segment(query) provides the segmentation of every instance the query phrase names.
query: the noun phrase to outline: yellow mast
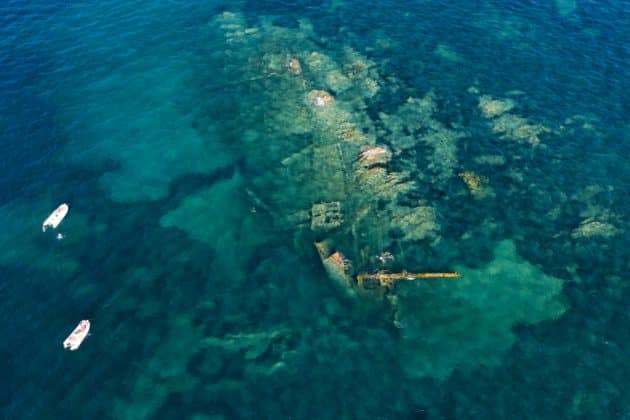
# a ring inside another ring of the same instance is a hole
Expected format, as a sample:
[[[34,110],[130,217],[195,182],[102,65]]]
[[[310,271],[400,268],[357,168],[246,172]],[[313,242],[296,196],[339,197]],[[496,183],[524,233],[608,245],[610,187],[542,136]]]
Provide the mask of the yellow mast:
[[[359,287],[363,287],[365,280],[377,280],[381,286],[387,287],[391,287],[396,281],[433,278],[455,278],[460,276],[460,274],[456,272],[419,273],[411,273],[407,272],[395,273],[377,273],[379,272],[371,274],[367,273],[362,273],[357,275],[357,282]]]

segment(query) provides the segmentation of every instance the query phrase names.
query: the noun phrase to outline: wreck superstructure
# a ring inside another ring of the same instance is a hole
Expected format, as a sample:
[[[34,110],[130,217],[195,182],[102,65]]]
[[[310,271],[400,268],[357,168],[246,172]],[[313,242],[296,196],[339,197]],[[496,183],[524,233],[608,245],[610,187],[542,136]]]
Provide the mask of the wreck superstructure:
[[[412,130],[428,132],[423,141],[430,143],[440,167],[436,170],[443,177],[450,176],[454,166],[456,142],[462,135],[444,126],[432,117],[436,106],[431,94],[422,99],[409,99],[401,109],[401,114],[410,114],[411,118],[383,115],[379,124],[385,125],[387,131],[380,130],[368,112],[368,102],[378,94],[383,81],[374,63],[351,48],[344,48],[338,57],[331,57],[317,48],[314,31],[307,22],[301,22],[300,32],[275,26],[263,20],[258,27],[248,28],[241,15],[226,12],[216,17],[216,26],[223,30],[227,48],[236,43],[241,51],[251,45],[251,54],[246,57],[239,55],[231,64],[235,77],[248,83],[248,89],[260,97],[260,108],[248,111],[252,118],[263,121],[264,132],[252,132],[244,141],[250,166],[262,168],[252,182],[252,191],[273,191],[261,199],[278,225],[288,227],[293,234],[295,247],[306,252],[314,245],[328,274],[346,289],[381,296],[392,288],[394,281],[368,282],[358,273],[388,273],[391,269],[398,270],[405,264],[402,244],[409,241],[434,241],[439,239],[439,213],[418,192],[418,181],[412,172],[421,172],[411,160],[399,165],[406,146],[397,143],[401,132],[409,129],[398,125],[413,124]],[[388,260],[378,257],[389,254]]]

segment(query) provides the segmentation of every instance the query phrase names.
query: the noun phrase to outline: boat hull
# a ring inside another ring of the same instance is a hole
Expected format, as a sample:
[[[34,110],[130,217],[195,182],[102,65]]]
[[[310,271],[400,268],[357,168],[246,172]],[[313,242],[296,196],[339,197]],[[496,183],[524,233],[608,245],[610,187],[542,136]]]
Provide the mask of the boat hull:
[[[63,203],[54,210],[47,218],[42,225],[42,231],[44,232],[50,227],[56,229],[66,216],[69,210],[69,206],[65,203]]]
[[[73,351],[77,350],[88,335],[91,325],[89,320],[82,320],[67,338],[63,341],[63,347],[68,350]]]

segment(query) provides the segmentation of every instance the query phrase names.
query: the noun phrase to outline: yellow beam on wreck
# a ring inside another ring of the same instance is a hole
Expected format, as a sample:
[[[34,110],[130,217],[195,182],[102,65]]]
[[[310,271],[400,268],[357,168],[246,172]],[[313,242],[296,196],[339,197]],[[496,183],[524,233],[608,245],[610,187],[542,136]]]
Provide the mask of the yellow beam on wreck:
[[[461,276],[458,272],[439,272],[411,273],[407,272],[395,273],[378,273],[362,273],[357,275],[357,282],[360,287],[364,287],[365,281],[373,280],[378,281],[380,286],[391,287],[395,282],[403,280],[428,279],[433,278],[456,278]]]

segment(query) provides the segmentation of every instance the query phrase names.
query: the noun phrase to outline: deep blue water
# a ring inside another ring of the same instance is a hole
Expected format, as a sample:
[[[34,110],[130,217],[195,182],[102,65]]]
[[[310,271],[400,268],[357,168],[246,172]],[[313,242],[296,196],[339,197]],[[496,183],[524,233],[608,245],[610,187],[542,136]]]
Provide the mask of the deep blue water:
[[[9,1],[0,5],[0,221],[0,328],[5,338],[0,345],[0,417],[10,419],[310,418],[449,419],[471,418],[630,419],[629,288],[625,276],[629,268],[630,95],[630,1],[416,1],[367,3],[351,1],[252,2],[186,1]],[[380,251],[392,251],[391,271],[460,271],[461,279],[402,282],[382,301],[347,294],[324,270],[312,244],[325,238],[352,261],[356,272],[377,270]],[[406,181],[393,185],[362,167],[359,153],[375,143],[392,152],[389,162],[375,166]],[[320,202],[341,202],[343,222],[332,230],[318,230],[310,218]],[[92,333],[77,352],[64,352],[60,344],[82,318],[92,320]],[[69,215],[55,232],[41,233],[40,223],[62,201],[71,205]],[[312,98],[321,90],[333,100],[320,107]],[[292,58],[300,62],[301,73],[288,66]]]

